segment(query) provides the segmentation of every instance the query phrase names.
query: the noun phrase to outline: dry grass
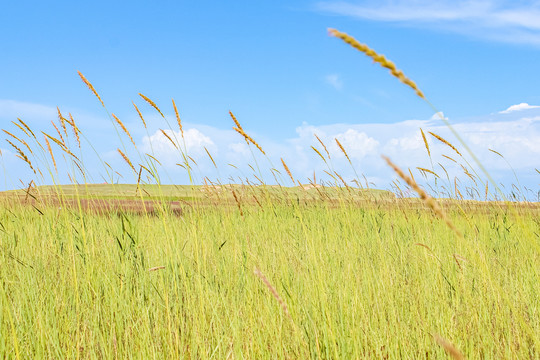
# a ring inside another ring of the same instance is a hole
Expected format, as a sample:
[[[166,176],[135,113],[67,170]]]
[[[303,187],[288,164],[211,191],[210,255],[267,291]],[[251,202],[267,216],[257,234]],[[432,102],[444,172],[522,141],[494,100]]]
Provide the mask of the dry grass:
[[[116,121],[119,125],[123,131],[128,137],[134,146],[136,147],[136,146],[135,142],[130,133],[122,121],[113,113],[112,112],[112,116]]]
[[[77,72],[82,80],[93,93],[98,99],[104,108],[106,108],[105,107],[104,103],[99,95],[92,84],[88,81],[84,75],[79,71]]]
[[[169,141],[177,150],[178,148],[178,146],[177,145],[167,133],[165,130],[161,129],[160,130],[161,132]]]
[[[48,136],[44,136],[44,137],[46,144],[48,150],[50,155],[53,162],[54,168],[56,173],[58,173],[57,165],[52,149],[49,141],[47,137]]]
[[[431,154],[429,145],[426,137],[424,131],[420,128],[422,138],[426,149],[429,157],[431,157]]]
[[[330,155],[326,146],[320,138],[319,138],[317,134],[314,134],[314,135],[323,148],[327,155],[330,160]]]
[[[141,93],[139,93],[139,96],[142,98],[150,105],[164,118],[166,118],[165,117],[157,105],[149,98]]]
[[[286,164],[284,160],[283,159],[282,157],[281,160],[281,161],[284,168],[286,172],[290,178],[294,185],[295,181],[289,168]]]
[[[119,149],[117,149],[118,152],[127,164],[128,164],[135,174],[137,174],[137,172],[134,167],[132,163],[128,157]]]
[[[133,101],[132,103],[133,105],[136,110],[136,111],[142,122],[145,129],[147,129],[146,121],[145,120],[142,114],[139,109]]]
[[[184,137],[184,134],[182,125],[178,110],[173,98],[172,102],[176,118],[179,129],[182,137]]]
[[[16,150],[17,154],[16,156],[23,160],[30,168],[34,173],[35,175],[36,173],[36,171],[33,166],[31,162],[24,152],[12,142],[10,140],[6,139],[5,139],[8,144]]]
[[[460,156],[462,156],[462,155],[456,147],[446,140],[440,136],[432,132],[429,132],[429,134],[433,136],[435,138],[449,147],[454,151]]]
[[[364,44],[359,43],[358,41],[351,36],[345,33],[339,31],[335,29],[328,29],[329,34],[338,38],[339,38],[356,49],[362,52],[371,58],[377,63],[378,63],[383,67],[389,69],[391,74],[398,79],[403,83],[407,85],[414,90],[419,97],[426,99],[423,93],[412,80],[405,76],[403,72],[397,69],[394,63],[386,59],[384,55],[379,54],[375,51]]]

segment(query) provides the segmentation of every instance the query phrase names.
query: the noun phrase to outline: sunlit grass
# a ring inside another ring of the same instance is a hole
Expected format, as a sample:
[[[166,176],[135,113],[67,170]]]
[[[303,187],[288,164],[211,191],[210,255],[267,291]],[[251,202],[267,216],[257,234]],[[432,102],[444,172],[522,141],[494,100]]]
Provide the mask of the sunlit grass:
[[[169,128],[161,131],[178,151],[178,159],[192,182],[188,185],[163,185],[164,166],[152,154],[142,153],[124,123],[109,111],[89,80],[78,74],[103,106],[119,136],[118,148],[133,184],[115,184],[121,174],[99,156],[72,117],[60,114],[53,131],[38,133],[21,120],[13,121],[14,129],[4,131],[11,148],[36,176],[30,183],[0,195],[0,354],[7,358],[250,358],[328,358],[433,359],[450,357],[534,359],[540,357],[540,267],[540,205],[530,202],[511,203],[500,199],[526,200],[519,185],[509,195],[488,187],[489,174],[479,175],[454,145],[434,133],[427,132],[456,152],[456,159],[445,157],[462,167],[466,180],[440,176],[432,169],[418,167],[414,174],[387,160],[400,178],[393,181],[393,192],[370,189],[365,176],[359,176],[344,146],[335,139],[356,177],[345,179],[335,167],[325,144],[318,136],[313,152],[326,165],[324,186],[315,179],[297,179],[281,157],[280,171],[231,112],[236,131],[251,147],[250,176],[234,184],[202,176],[199,187],[194,180],[200,169],[188,153],[177,107],[173,104],[181,139]],[[361,43],[357,47],[426,99],[420,89],[388,60]],[[94,150],[107,184],[90,184],[90,170],[84,165]],[[169,123],[156,103],[140,93],[142,99]],[[67,173],[72,185],[59,185],[62,172]],[[429,159],[434,164],[425,133],[421,132]],[[268,165],[272,179],[262,179],[263,168]],[[134,103],[143,127],[148,125]],[[353,45],[353,38],[334,32]],[[432,188],[427,176],[437,178]],[[211,152],[204,150],[216,168]]]

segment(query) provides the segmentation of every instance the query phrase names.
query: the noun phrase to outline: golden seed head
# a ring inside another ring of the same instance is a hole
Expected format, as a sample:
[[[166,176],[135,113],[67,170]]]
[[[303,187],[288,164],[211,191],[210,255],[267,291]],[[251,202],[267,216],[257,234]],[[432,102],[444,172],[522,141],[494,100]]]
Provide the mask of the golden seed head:
[[[155,109],[157,110],[160,115],[164,118],[165,118],[163,114],[156,104],[150,99],[146,96],[141,93],[139,93],[139,97],[140,96],[149,104]]]
[[[449,142],[440,136],[432,132],[427,132],[441,142],[445,144],[455,151],[459,156],[462,156],[462,154]]]
[[[233,113],[230,110],[229,113],[232,119],[236,125],[239,129],[243,130],[242,126],[240,124]]]
[[[145,121],[142,115],[142,114],[134,102],[132,102],[132,103],[136,110],[139,116],[142,121],[145,128],[146,130],[147,128],[147,126]]]
[[[69,124],[71,125],[79,148],[81,148],[81,144],[79,134],[80,131],[77,126],[71,113],[69,113],[68,112],[70,121]]]
[[[397,78],[403,83],[407,85],[414,90],[419,97],[425,99],[424,95],[414,82],[405,76],[402,71],[397,69],[394,63],[385,58],[385,56],[378,53],[364,44],[360,43],[350,35],[341,32],[335,29],[328,29],[329,34],[342,40],[354,48],[362,52],[371,58],[378,63],[383,67],[389,69],[392,75]]]
[[[319,142],[320,143],[327,154],[327,155],[330,160],[330,155],[325,145],[322,141],[318,136],[319,135],[315,134],[314,135]]]
[[[82,80],[87,86],[94,94],[98,99],[102,105],[104,107],[105,107],[104,103],[99,95],[93,86],[80,71],[77,71],[79,75]]]
[[[264,151],[260,145],[253,139],[241,128],[234,127],[233,130],[234,130],[244,137],[245,141],[249,144],[250,142],[255,146],[256,146],[259,151],[263,154],[266,155]]]
[[[54,155],[52,151],[52,149],[49,141],[47,137],[48,136],[44,136],[44,138],[46,142],[47,148],[52,159],[56,174],[57,172],[58,174],[57,166]]]
[[[215,168],[217,169],[217,166],[212,156],[206,147],[204,147],[205,150],[207,154],[211,160]]]
[[[160,129],[160,130],[164,136],[168,139],[175,148],[178,149],[178,146],[176,144],[168,134],[162,129]]]
[[[427,139],[422,129],[420,128],[422,139],[423,137],[424,144],[426,149],[428,153],[428,156],[431,157],[430,152],[429,143],[428,145]]]
[[[350,159],[346,151],[343,146],[336,137],[335,140],[335,141],[340,149],[343,153],[349,162],[350,163],[352,164]]]
[[[52,120],[51,123],[55,129],[63,145],[63,147],[66,147],[66,143],[60,132],[58,128],[54,123]]]
[[[129,159],[120,149],[117,149],[117,150],[127,164],[131,167],[134,172],[134,173],[138,173],[137,172]]]
[[[128,136],[130,140],[136,148],[136,145],[131,135],[128,130],[119,118],[113,113],[112,116],[116,121],[122,129],[127,136]]]
[[[174,107],[175,114],[177,121],[181,134],[182,138],[184,136],[183,129],[181,122],[181,121],[178,110],[174,101],[174,99],[172,99],[173,109]]]
[[[22,120],[23,119],[18,118],[19,121],[25,128],[34,138],[34,139],[38,140],[37,139],[35,135],[28,125]]]
[[[293,183],[294,185],[295,181],[290,170],[283,159],[282,157],[281,160],[283,166]]]

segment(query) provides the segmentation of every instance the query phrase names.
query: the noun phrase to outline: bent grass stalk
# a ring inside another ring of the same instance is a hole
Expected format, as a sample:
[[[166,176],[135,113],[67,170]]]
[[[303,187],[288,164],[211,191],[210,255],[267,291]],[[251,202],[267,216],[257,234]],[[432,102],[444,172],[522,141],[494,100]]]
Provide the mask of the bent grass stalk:
[[[464,239],[462,234],[448,217],[444,211],[440,206],[436,200],[430,196],[414,181],[410,178],[396,165],[387,157],[383,155],[383,158],[399,177],[405,181],[412,189],[416,191],[423,201],[432,209],[434,213],[444,221],[448,226],[451,229],[461,238]]]
[[[136,149],[136,147],[137,147],[134,140],[131,135],[130,133],[122,121],[113,113],[111,115],[116,121],[124,132],[128,137]]]
[[[295,181],[289,168],[286,164],[284,160],[283,159],[282,157],[281,160],[281,161],[284,168],[286,172],[290,178],[293,184],[295,184]]]
[[[436,107],[428,101],[423,93],[414,82],[405,76],[402,71],[398,70],[393,63],[364,44],[359,43],[356,39],[347,34],[334,29],[328,29],[329,34],[342,40],[354,48],[362,52],[384,67],[390,70],[391,74],[405,84],[414,90],[418,96],[424,100],[434,111],[466,150],[467,152],[493,185],[499,194],[506,200],[506,197],[497,184],[474,153],[450,123]]]
[[[106,108],[104,103],[101,98],[97,92],[94,87],[80,71],[77,71],[77,72],[82,80],[93,93],[98,99],[104,108]]]
[[[388,69],[392,75],[408,86],[414,90],[419,97],[426,99],[423,93],[412,80],[405,76],[403,72],[397,69],[394,63],[390,61],[383,55],[379,54],[375,51],[364,44],[360,43],[355,39],[351,36],[345,33],[339,31],[335,29],[328,29],[329,34],[342,40],[356,49],[362,52],[369,57],[373,59],[373,61],[377,63],[383,67]]]
[[[337,139],[339,138],[336,138],[334,139],[340,150],[344,155],[349,163],[355,174],[355,179],[356,181],[353,180],[353,182],[355,182],[360,189],[363,189],[363,187],[361,183],[360,182],[360,178],[349,156],[341,142]]]

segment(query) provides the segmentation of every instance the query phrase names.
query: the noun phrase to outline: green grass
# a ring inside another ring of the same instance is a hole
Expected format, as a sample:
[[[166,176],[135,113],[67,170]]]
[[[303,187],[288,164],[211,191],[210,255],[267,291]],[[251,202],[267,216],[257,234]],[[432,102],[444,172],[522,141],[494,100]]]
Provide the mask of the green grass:
[[[537,358],[540,353],[540,303],[538,235],[540,231],[539,212],[531,209],[514,219],[512,212],[487,204],[488,214],[471,211],[467,222],[459,212],[450,216],[464,234],[464,239],[457,238],[442,221],[426,211],[408,208],[406,202],[367,209],[343,202],[331,207],[329,202],[300,205],[293,201],[285,205],[263,202],[263,207],[243,204],[243,217],[236,207],[200,207],[186,212],[182,217],[125,215],[108,217],[44,208],[42,215],[30,206],[11,206],[0,210],[0,284],[0,353],[29,358],[222,358],[446,358],[444,351],[433,341],[434,334],[449,340],[469,358]],[[288,306],[289,319],[262,280],[253,273],[258,267]],[[152,272],[148,269],[165,266]]]

